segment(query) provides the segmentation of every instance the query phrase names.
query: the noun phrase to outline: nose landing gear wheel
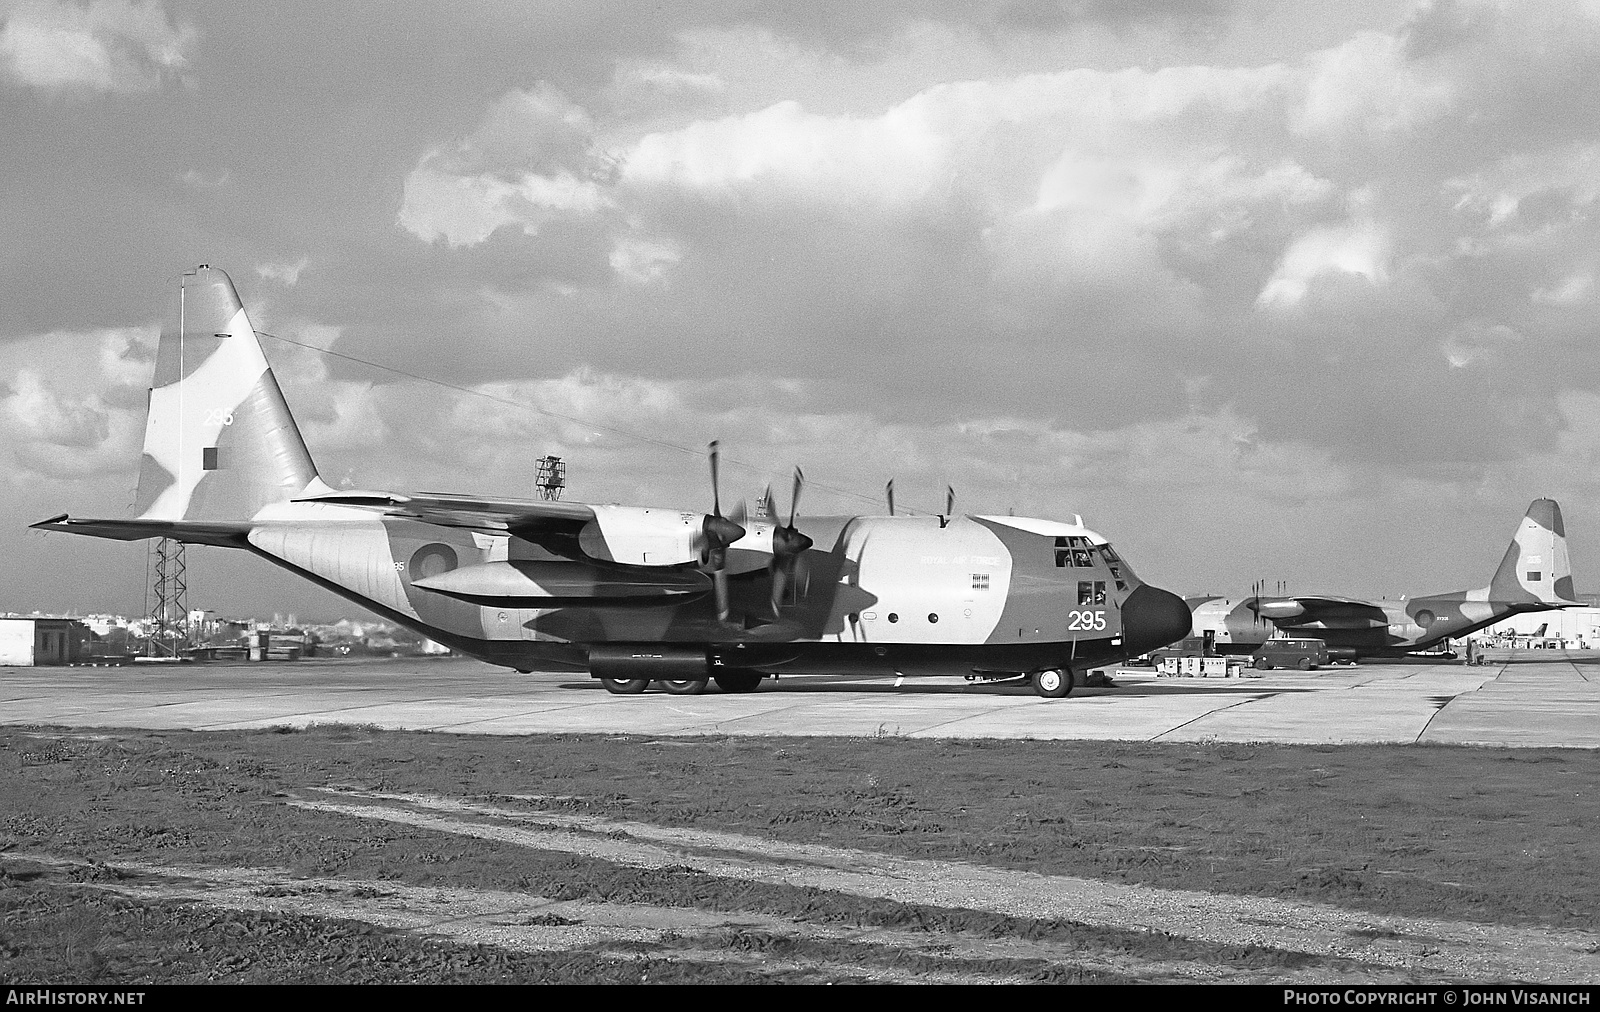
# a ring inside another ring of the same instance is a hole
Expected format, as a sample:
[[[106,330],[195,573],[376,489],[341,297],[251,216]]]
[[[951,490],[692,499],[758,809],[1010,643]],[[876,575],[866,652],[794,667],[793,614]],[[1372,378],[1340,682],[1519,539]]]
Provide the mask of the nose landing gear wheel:
[[[643,693],[649,684],[649,679],[618,679],[601,677],[600,682],[609,693],[629,695]]]
[[[760,672],[740,669],[721,673],[713,676],[716,683],[724,693],[743,693],[755,691],[763,677]]]
[[[1068,669],[1046,669],[1032,673],[1030,681],[1035,694],[1045,698],[1059,698],[1067,696],[1073,688],[1073,676]]]
[[[666,693],[676,695],[696,695],[702,693],[708,685],[708,679],[689,679],[687,680],[659,680],[658,683]]]

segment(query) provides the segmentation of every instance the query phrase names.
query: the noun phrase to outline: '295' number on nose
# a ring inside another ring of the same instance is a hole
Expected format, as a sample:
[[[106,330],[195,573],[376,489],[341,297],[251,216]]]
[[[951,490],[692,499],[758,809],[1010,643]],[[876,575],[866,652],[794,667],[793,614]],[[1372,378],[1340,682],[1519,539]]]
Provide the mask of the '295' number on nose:
[[[1081,610],[1069,611],[1069,630],[1104,630],[1107,624],[1105,612],[1101,611]]]

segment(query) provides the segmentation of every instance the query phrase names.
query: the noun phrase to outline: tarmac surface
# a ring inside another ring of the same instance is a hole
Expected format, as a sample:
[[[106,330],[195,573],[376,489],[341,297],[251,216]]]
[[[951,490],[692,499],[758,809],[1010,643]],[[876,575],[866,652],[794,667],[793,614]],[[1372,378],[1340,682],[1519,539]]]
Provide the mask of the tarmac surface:
[[[520,674],[471,660],[450,658],[18,668],[0,668],[0,724],[204,730],[338,723],[471,734],[606,733],[610,734],[1001,738],[1318,743],[1415,743],[1600,748],[1600,652],[1528,651],[1494,655],[1482,666],[1419,660],[1332,667],[1313,672],[1266,672],[1255,678],[1166,678],[1145,669],[1116,669],[1116,687],[1077,689],[1068,699],[1039,699],[1023,684],[969,684],[958,678],[886,679],[793,676],[764,681],[757,693],[614,696],[586,675],[571,673]]]

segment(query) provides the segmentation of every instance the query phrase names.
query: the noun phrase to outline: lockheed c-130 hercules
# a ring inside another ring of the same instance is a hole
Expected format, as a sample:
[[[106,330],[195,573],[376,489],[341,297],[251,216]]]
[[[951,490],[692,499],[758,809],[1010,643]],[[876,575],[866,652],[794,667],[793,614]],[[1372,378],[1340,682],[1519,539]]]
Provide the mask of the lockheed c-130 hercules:
[[[636,694],[655,682],[671,693],[698,694],[713,680],[724,692],[751,691],[775,673],[962,674],[981,679],[1028,678],[1038,694],[1054,698],[1071,692],[1074,671],[1149,651],[1188,635],[1191,615],[1180,597],[1142,582],[1105,539],[1081,524],[1005,516],[894,516],[798,516],[802,482],[797,468],[788,519],[722,515],[712,444],[713,512],[455,495],[336,490],[321,481],[232,283],[223,271],[203,265],[181,277],[176,328],[164,328],[157,352],[137,494],[132,519],[51,518],[36,528],[121,540],[157,538],[247,550],[462,653],[518,670],[586,668],[613,693]]]
[[[1575,596],[1562,513],[1556,500],[1541,497],[1531,503],[1488,585],[1481,588],[1388,601],[1374,601],[1325,595],[1256,595],[1241,599],[1196,596],[1187,600],[1193,612],[1193,636],[1205,638],[1219,654],[1248,654],[1257,651],[1267,639],[1285,636],[1323,639],[1331,657],[1352,660],[1367,656],[1393,657],[1433,649],[1515,615],[1579,606]]]

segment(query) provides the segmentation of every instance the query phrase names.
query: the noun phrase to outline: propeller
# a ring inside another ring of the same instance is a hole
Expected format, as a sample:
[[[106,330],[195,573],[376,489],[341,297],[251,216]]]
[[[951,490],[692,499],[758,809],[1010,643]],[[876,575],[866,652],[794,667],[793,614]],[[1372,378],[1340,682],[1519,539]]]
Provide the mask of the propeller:
[[[886,486],[886,496],[889,516],[895,516],[894,484],[894,480],[890,479]]]
[[[720,441],[712,441],[709,445],[709,459],[714,501],[713,513],[704,519],[702,531],[704,566],[712,576],[719,622],[727,622],[730,612],[729,592],[725,568],[727,547],[744,537],[746,532],[743,526],[722,516],[720,505],[719,474]]]
[[[793,581],[797,558],[814,545],[812,539],[797,530],[796,523],[798,506],[804,482],[803,471],[796,466],[791,499],[791,507],[788,525],[775,527],[772,534],[772,550],[773,554],[770,603],[773,615],[778,616],[780,606],[788,586]]]

